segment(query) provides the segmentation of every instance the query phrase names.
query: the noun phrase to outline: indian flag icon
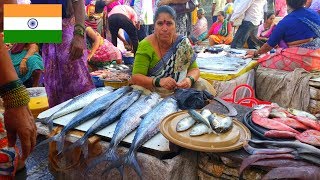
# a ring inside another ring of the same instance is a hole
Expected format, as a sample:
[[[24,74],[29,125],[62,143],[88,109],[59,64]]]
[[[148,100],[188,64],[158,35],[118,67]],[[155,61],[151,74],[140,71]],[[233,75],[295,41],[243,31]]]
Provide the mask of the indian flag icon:
[[[24,4],[4,4],[4,39],[5,43],[62,43],[62,4],[30,4],[32,5]]]

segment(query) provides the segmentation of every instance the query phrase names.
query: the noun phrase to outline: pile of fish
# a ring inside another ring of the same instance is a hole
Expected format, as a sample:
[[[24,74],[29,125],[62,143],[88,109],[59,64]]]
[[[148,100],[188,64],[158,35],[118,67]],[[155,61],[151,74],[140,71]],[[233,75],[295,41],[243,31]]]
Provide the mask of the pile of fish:
[[[266,141],[250,140],[244,143],[243,147],[251,155],[244,159],[241,165],[240,170],[240,176],[247,167],[252,166],[257,166],[266,168],[271,170],[261,179],[267,180],[268,179],[307,179],[305,180],[314,179],[320,179],[320,159],[319,157],[320,153],[319,149],[307,144],[296,141],[295,142],[281,141]],[[261,148],[257,148],[250,145],[249,142],[255,146],[264,146]]]
[[[285,109],[275,105],[269,105],[259,109],[252,111],[252,121],[256,124],[268,130],[264,134],[265,137],[272,138],[277,138],[296,139],[302,142],[317,146],[320,146],[320,123],[315,116],[309,113],[302,111],[294,109],[288,108],[290,109]]]
[[[128,81],[130,79],[130,75],[128,73],[119,71],[105,70],[99,70],[89,73],[93,76],[96,76],[100,78],[101,79],[108,81]]]
[[[233,125],[233,121],[231,117],[214,114],[213,114],[207,109],[203,109],[199,114],[196,110],[190,109],[192,110],[188,110],[188,114],[190,115],[182,119],[177,123],[176,127],[176,131],[178,132],[182,132],[187,130],[191,128],[189,135],[192,136],[199,136],[205,134],[215,133],[217,134],[226,132],[231,129]]]
[[[54,119],[75,111],[80,110],[78,114],[74,116],[66,126],[64,126],[60,133],[38,144],[40,146],[52,141],[57,141],[57,149],[59,154],[69,151],[77,147],[81,147],[84,157],[88,157],[88,139],[97,132],[107,127],[118,120],[109,148],[106,153],[94,160],[89,166],[87,170],[89,170],[94,167],[99,163],[103,161],[109,161],[113,162],[110,167],[106,168],[106,172],[116,167],[122,174],[123,165],[127,164],[133,167],[141,178],[142,173],[136,158],[137,149],[159,132],[159,125],[164,117],[179,110],[178,109],[177,101],[171,97],[161,99],[159,94],[153,93],[147,95],[143,95],[142,91],[128,86],[124,86],[114,91],[109,87],[98,88],[78,96],[72,100],[66,105],[48,118],[44,122],[52,125]],[[100,116],[81,138],[66,148],[63,147],[66,135],[69,131],[86,122],[98,116]],[[136,129],[137,129],[129,151],[126,156],[120,158],[116,152],[118,144],[129,134]]]

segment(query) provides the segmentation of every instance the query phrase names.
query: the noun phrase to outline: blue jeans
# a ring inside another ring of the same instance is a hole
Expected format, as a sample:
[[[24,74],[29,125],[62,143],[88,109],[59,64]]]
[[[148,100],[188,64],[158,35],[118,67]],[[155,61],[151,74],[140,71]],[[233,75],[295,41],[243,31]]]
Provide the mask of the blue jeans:
[[[252,24],[251,22],[247,21],[243,21],[241,25],[239,27],[233,39],[233,41],[231,44],[231,48],[243,48],[243,47],[246,41],[248,43],[248,47],[251,49],[257,49],[257,45],[256,44],[252,39],[256,38],[257,30],[258,27]]]

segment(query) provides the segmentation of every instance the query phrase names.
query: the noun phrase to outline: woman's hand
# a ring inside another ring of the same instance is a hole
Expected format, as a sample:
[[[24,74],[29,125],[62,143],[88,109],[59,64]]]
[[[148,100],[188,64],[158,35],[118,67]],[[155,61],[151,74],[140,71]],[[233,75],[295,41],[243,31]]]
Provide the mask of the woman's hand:
[[[248,50],[244,58],[253,58],[255,54],[255,51],[253,50]]]
[[[191,88],[192,84],[192,83],[190,78],[186,78],[181,81],[182,82],[177,83],[177,87],[180,88]]]
[[[169,90],[173,90],[177,87],[177,83],[176,82],[173,78],[169,77],[165,77],[167,78],[161,78],[160,81],[160,86],[164,88]]]
[[[71,60],[75,60],[81,58],[83,56],[83,52],[85,48],[84,45],[85,45],[84,42],[84,37],[83,37],[79,35],[75,34],[73,37],[72,42],[71,40],[70,51],[70,58]]]
[[[28,72],[27,63],[27,59],[24,58],[24,60],[23,58],[20,64],[20,72],[23,76],[24,75]]]
[[[36,140],[37,134],[36,127],[33,116],[28,107],[29,106],[20,106],[22,107],[10,108],[5,110],[4,115],[4,121],[7,133],[9,147],[11,147],[15,145],[16,144],[17,136],[18,135],[21,142],[22,152],[23,155],[22,158],[24,161],[32,151],[34,147],[36,144]]]
[[[90,61],[93,56],[94,55],[90,53],[87,58],[87,61]]]

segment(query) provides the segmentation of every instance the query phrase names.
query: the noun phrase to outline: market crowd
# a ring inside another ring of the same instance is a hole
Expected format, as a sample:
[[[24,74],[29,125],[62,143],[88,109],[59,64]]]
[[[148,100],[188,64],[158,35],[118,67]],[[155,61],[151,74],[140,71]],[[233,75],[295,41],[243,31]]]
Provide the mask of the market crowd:
[[[200,72],[196,62],[196,55],[193,51],[193,46],[199,46],[207,43],[211,46],[225,44],[237,49],[248,48],[248,57],[260,57],[259,62],[267,62],[267,67],[285,70],[292,70],[299,67],[309,70],[319,69],[320,53],[316,53],[320,47],[320,0],[212,0],[211,11],[205,12],[202,1],[194,0],[81,0],[76,1],[46,0],[47,3],[61,3],[63,8],[62,21],[63,38],[61,44],[45,44],[29,43],[5,44],[17,76],[20,80],[9,87],[34,87],[44,85],[48,94],[49,106],[52,107],[95,87],[89,72],[102,68],[112,62],[121,64],[124,56],[130,54],[135,57],[132,74],[132,83],[140,85],[149,89],[156,88],[171,90],[177,87],[182,88],[189,88],[195,86],[199,79]],[[18,0],[18,3],[42,4],[44,0]],[[4,99],[5,92],[0,96]],[[4,85],[9,82],[4,82],[0,85]],[[21,88],[20,95],[24,92]],[[282,19],[276,23],[276,19]],[[269,53],[273,49],[275,53]],[[1,60],[5,55],[1,54]],[[278,63],[286,61],[290,63]]]

